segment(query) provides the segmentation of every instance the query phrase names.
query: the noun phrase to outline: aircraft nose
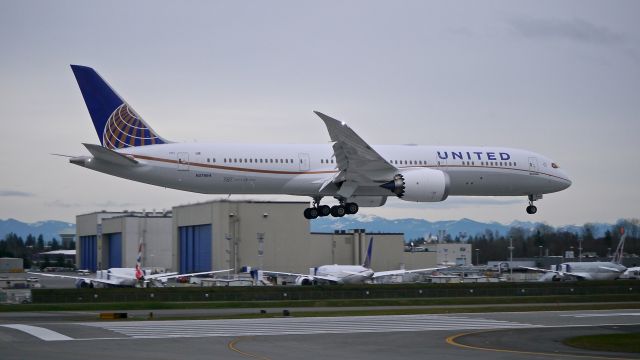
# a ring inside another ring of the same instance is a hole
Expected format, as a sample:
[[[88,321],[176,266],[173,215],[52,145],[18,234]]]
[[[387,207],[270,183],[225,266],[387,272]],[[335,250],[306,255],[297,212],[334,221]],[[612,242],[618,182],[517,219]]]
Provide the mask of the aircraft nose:
[[[559,176],[558,180],[558,184],[560,188],[559,191],[569,188],[572,184],[572,182],[567,174],[561,171],[559,171],[560,178]]]

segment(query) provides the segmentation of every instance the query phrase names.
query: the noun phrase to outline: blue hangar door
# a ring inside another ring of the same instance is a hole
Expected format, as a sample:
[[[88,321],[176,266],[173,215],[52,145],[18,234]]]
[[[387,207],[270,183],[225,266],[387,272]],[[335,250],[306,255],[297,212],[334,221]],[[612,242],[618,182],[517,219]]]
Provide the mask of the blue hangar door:
[[[212,229],[211,224],[203,225],[179,227],[179,267],[180,273],[202,272],[212,270]]]
[[[94,235],[90,236],[80,236],[80,261],[79,268],[88,270],[94,272],[97,270],[97,236]]]
[[[122,267],[122,233],[113,233],[107,235],[108,249],[108,268],[117,268]]]

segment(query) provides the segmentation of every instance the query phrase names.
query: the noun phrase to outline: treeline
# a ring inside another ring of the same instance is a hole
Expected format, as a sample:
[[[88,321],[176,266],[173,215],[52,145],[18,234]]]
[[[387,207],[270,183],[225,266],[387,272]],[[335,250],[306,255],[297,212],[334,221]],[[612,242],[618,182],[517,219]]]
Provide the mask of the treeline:
[[[24,261],[24,267],[27,268],[31,267],[32,262],[34,255],[45,251],[62,250],[71,250],[75,249],[75,242],[71,242],[65,246],[56,238],[51,239],[49,242],[45,242],[42,234],[35,236],[30,234],[24,239],[14,233],[8,233],[0,242],[0,257],[5,257],[22,258]]]
[[[514,258],[522,258],[542,256],[563,256],[566,251],[573,251],[575,256],[579,255],[580,242],[583,256],[592,254],[598,257],[610,257],[617,247],[621,236],[620,229],[624,228],[627,235],[624,247],[624,253],[630,255],[640,255],[640,220],[636,219],[620,220],[608,229],[600,236],[595,236],[596,230],[595,225],[588,223],[583,225],[581,231],[577,233],[563,230],[557,230],[552,226],[540,224],[532,230],[525,229],[520,227],[512,227],[505,236],[487,230],[483,233],[465,238],[446,236],[446,242],[467,242],[472,244],[474,264],[478,256],[480,263],[508,259],[510,254],[509,247],[512,239]]]

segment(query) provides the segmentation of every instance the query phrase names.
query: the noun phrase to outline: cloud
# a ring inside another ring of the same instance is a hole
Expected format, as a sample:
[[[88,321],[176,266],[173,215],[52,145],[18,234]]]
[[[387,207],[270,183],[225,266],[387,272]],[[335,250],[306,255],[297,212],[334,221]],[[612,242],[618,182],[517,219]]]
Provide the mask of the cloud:
[[[585,20],[575,18],[566,20],[562,19],[539,19],[528,17],[517,17],[508,21],[511,26],[519,35],[528,38],[551,39],[563,39],[578,42],[606,45],[615,45],[623,43],[625,40],[624,36],[609,29],[603,26],[596,25]]]
[[[36,196],[32,193],[25,192],[13,190],[0,190],[0,197],[31,197]]]

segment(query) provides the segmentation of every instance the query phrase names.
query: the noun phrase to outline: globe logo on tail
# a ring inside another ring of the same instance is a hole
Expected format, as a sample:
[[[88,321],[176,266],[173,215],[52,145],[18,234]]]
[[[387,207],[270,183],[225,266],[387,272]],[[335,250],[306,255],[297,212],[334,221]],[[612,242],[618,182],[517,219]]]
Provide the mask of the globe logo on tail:
[[[138,146],[161,144],[165,143],[140,117],[138,114],[125,103],[116,108],[107,121],[103,133],[102,145],[111,150],[116,149]]]

